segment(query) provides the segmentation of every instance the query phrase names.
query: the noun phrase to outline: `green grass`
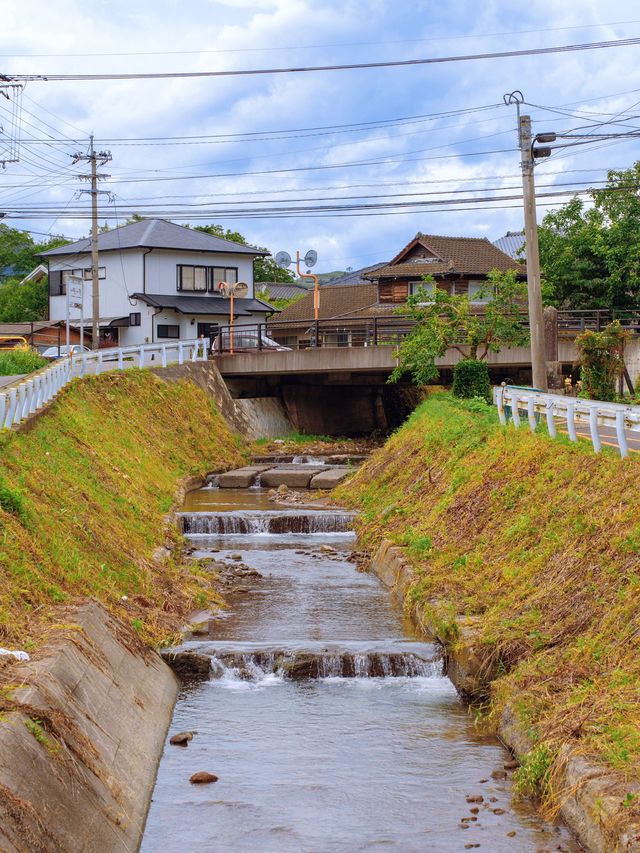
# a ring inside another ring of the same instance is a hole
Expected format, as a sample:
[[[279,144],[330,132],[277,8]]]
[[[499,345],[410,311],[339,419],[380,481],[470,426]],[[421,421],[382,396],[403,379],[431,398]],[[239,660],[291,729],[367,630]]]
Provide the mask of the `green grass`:
[[[640,456],[622,460],[615,454],[594,454],[588,444],[552,440],[543,431],[499,427],[495,410],[458,401],[443,393],[430,396],[350,481],[333,492],[337,501],[360,510],[358,530],[363,546],[372,552],[385,538],[404,546],[417,578],[406,602],[428,626],[457,642],[456,620],[473,616],[483,654],[494,677],[491,688],[491,718],[496,721],[507,706],[514,708],[541,745],[521,774],[522,786],[545,788],[544,759],[565,744],[631,779],[640,779],[640,656],[636,648],[640,629],[640,571],[637,564],[640,545],[637,505]]]
[[[0,376],[7,376],[25,374],[33,372],[45,366],[48,362],[37,353],[31,350],[21,349],[1,352],[0,350]]]
[[[165,533],[163,517],[172,505],[177,484],[183,476],[242,465],[246,456],[205,393],[190,382],[164,383],[147,371],[132,370],[74,381],[59,396],[53,406],[23,430],[0,432],[0,638],[22,643],[42,634],[35,622],[56,620],[55,605],[93,595],[133,623],[147,641],[160,642],[179,627],[181,616],[202,593],[203,583],[171,557],[162,564],[151,559],[157,546],[179,541],[176,532]],[[215,599],[215,590],[210,586],[205,591]]]

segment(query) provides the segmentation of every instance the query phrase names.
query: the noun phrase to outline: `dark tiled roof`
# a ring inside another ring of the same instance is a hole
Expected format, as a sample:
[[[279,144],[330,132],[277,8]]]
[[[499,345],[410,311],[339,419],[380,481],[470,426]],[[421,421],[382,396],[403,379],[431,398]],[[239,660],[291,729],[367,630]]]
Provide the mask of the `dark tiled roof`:
[[[149,248],[241,254],[253,256],[263,256],[269,252],[221,238],[161,219],[146,219],[101,233],[98,238],[98,251],[103,252],[134,248]],[[40,257],[52,257],[91,252],[90,238],[86,238],[42,253]]]
[[[230,300],[217,296],[194,296],[134,293],[132,297],[154,307],[176,311],[183,314],[202,315],[230,315]],[[259,299],[234,299],[234,314],[242,316],[249,316],[253,313],[267,313],[275,310],[265,302]]]
[[[453,273],[474,275],[479,274],[486,274],[495,269],[502,271],[513,269],[523,272],[523,268],[486,238],[456,237],[419,234],[396,257],[390,264],[378,270],[368,277],[377,279],[383,277],[399,276],[404,277],[416,275]],[[440,261],[430,262],[402,261],[403,255],[417,243],[431,250]]]
[[[377,285],[371,284],[354,285],[326,285],[320,288],[319,319],[327,319],[350,316],[377,303]],[[290,321],[304,321],[314,317],[313,291],[300,300],[284,309],[278,316],[278,323]]]
[[[308,293],[310,288],[308,286],[293,282],[289,283],[275,282],[256,282],[254,286],[256,293],[267,290],[270,299],[288,299]]]

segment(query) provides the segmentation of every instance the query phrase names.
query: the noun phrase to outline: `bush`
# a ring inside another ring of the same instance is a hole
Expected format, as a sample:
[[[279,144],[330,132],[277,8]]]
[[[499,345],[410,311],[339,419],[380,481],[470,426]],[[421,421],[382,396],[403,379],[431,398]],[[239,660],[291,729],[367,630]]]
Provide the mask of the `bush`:
[[[43,367],[47,364],[47,360],[43,358],[37,353],[31,350],[25,349],[17,349],[3,352],[0,352],[0,376],[6,376],[24,374],[30,373]]]
[[[614,401],[616,397],[616,385],[624,369],[624,349],[629,333],[621,327],[619,321],[614,321],[605,327],[602,332],[587,331],[577,337],[575,341],[581,366],[581,376],[588,396],[592,399],[604,401]]]
[[[454,396],[462,398],[481,398],[491,403],[491,386],[487,364],[483,361],[472,359],[464,359],[455,365],[452,391]]]

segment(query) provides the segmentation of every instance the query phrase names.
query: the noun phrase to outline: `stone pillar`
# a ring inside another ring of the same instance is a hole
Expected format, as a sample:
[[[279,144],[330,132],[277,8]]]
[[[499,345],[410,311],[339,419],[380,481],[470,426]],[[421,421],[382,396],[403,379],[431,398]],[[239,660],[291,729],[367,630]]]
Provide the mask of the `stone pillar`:
[[[553,307],[549,306],[544,309],[544,334],[546,367],[548,384],[550,390],[557,389],[562,387],[562,373],[561,366],[558,360],[558,332],[557,309]]]

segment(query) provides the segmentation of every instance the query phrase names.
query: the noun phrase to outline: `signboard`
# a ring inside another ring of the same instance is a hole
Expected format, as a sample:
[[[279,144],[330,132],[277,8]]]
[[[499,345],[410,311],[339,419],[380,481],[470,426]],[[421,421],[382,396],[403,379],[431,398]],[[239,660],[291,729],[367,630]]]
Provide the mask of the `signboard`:
[[[83,307],[83,282],[82,278],[74,276],[67,276],[67,290],[70,307],[80,309]]]

